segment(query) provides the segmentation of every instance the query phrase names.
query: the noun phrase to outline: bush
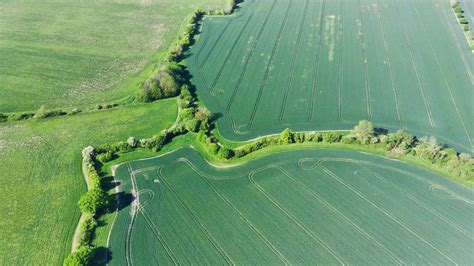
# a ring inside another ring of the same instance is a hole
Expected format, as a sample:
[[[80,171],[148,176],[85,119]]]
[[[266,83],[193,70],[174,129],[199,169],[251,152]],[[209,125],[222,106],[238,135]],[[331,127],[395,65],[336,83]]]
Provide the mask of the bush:
[[[219,151],[219,147],[220,148],[216,143],[210,143],[209,146],[209,150],[211,154],[217,155]]]
[[[463,25],[463,31],[465,31],[465,32],[469,31],[469,26],[467,25]]]
[[[111,161],[113,158],[113,153],[109,151],[106,151],[108,152],[98,154],[96,157],[96,159],[102,163],[105,163]]]
[[[341,135],[340,135],[335,132],[326,132],[322,134],[322,141],[328,143],[335,143],[340,141],[341,139]]]
[[[287,144],[294,143],[294,135],[292,131],[288,128],[287,128],[281,132],[279,136],[279,144]]]
[[[188,120],[185,124],[186,131],[187,130],[191,132],[197,132],[199,128],[199,122],[195,119],[192,119]]]
[[[92,188],[85,194],[81,197],[78,203],[79,207],[83,213],[95,214],[99,211],[107,207],[108,205],[109,199],[108,201],[108,196],[102,189],[98,188]]]
[[[89,244],[94,230],[98,224],[94,217],[91,215],[86,215],[85,218],[84,222],[80,225],[80,229],[81,233],[79,240],[79,246],[81,246]]]
[[[45,107],[46,106],[41,106],[36,112],[34,116],[35,119],[39,119],[46,118],[47,116],[47,111]]]
[[[0,122],[6,122],[8,120],[8,116],[2,113],[0,113]]]
[[[163,146],[166,139],[166,134],[159,134],[161,135],[156,135],[151,138],[146,139],[142,139],[138,142],[140,142],[140,147],[153,150],[155,151],[159,151]]]
[[[234,154],[233,155],[233,151],[225,147],[221,147],[218,152],[218,157],[222,159],[228,159],[232,158]]]
[[[458,5],[457,5],[453,8],[456,14],[457,13],[462,13],[463,12],[461,7]]]
[[[186,120],[193,119],[194,115],[194,108],[186,108],[182,110],[181,111],[179,115],[181,120]]]
[[[139,142],[136,138],[132,137],[129,137],[127,140],[127,144],[132,148],[136,148],[138,146]]]
[[[82,112],[82,110],[77,108],[74,108],[71,112],[70,114],[74,115]]]
[[[84,245],[84,246],[79,247],[76,251],[68,255],[65,260],[63,264],[65,266],[76,266],[89,265],[92,259],[94,251],[92,247],[88,245]]]

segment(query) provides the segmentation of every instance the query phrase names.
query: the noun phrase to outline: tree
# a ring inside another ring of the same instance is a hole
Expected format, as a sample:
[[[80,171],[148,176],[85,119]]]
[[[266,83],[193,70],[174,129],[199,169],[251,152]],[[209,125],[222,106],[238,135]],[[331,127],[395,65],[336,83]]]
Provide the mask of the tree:
[[[338,134],[335,132],[326,132],[322,134],[322,141],[328,143],[335,143],[340,141],[342,137],[342,136]]]
[[[81,197],[78,203],[79,207],[83,213],[86,213],[95,214],[100,210],[104,208],[108,205],[108,196],[102,189],[98,188],[93,188]]]
[[[74,252],[69,254],[66,258],[63,264],[65,266],[79,266],[86,265],[90,264],[90,262],[93,256],[94,251],[92,247],[88,245],[85,245],[80,247]]]
[[[211,116],[211,112],[205,107],[199,107],[195,113],[195,117],[198,121],[202,121],[209,120]]]
[[[351,130],[350,135],[352,136],[362,144],[367,144],[374,135],[374,128],[372,123],[366,120],[362,120]]]
[[[287,128],[281,132],[279,136],[279,144],[287,144],[294,143],[294,133],[288,128]]]

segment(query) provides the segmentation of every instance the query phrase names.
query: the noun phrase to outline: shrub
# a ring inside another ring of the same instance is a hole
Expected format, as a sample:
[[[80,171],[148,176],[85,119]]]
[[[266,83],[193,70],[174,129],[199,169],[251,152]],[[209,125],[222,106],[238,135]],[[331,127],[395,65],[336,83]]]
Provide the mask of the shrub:
[[[140,142],[140,147],[153,150],[155,151],[159,151],[163,146],[166,139],[166,134],[159,134],[161,135],[156,135],[151,138],[146,139],[142,139],[138,142]]]
[[[106,151],[108,152],[98,154],[96,157],[96,159],[102,163],[105,163],[111,161],[113,158],[113,153],[109,151]]]
[[[279,136],[279,144],[287,144],[294,143],[294,135],[292,131],[288,128],[287,128],[281,132]]]
[[[386,143],[386,148],[387,150],[391,150],[395,148],[399,148],[404,151],[406,152],[407,151],[414,145],[415,139],[413,136],[407,133],[402,129],[401,129],[397,131],[398,132],[388,134],[387,137],[387,141],[383,140],[382,143]]]
[[[85,245],[80,247],[74,252],[69,254],[66,258],[63,264],[65,266],[89,265],[93,256],[94,251],[92,247],[88,245]]]
[[[0,113],[0,122],[6,122],[8,120],[8,116],[2,113]]]
[[[48,117],[47,116],[47,111],[45,107],[46,106],[41,106],[36,112],[34,115],[35,120],[36,119],[40,119]]]
[[[211,112],[205,107],[199,107],[195,113],[195,118],[199,121],[201,121],[210,120],[211,116]]]
[[[322,134],[322,141],[328,143],[335,143],[340,141],[341,139],[341,135],[340,135],[335,132],[326,132]]]
[[[455,7],[453,8],[456,14],[457,13],[462,13],[463,12],[461,7],[459,5],[455,5]]]
[[[71,112],[72,115],[74,115],[82,112],[82,110],[77,108],[74,108]]]
[[[233,157],[233,151],[225,147],[221,147],[218,152],[218,157],[222,159],[229,159]]]
[[[83,213],[95,214],[100,210],[105,209],[108,205],[108,196],[102,189],[98,188],[95,188],[91,189],[85,194],[81,197],[78,203],[79,207]]]
[[[191,132],[197,132],[199,128],[199,122],[195,119],[192,119],[188,120],[185,124],[186,131],[187,130]]]
[[[94,217],[91,215],[87,215],[86,213],[84,221],[80,226],[80,228],[81,234],[79,240],[79,246],[86,245],[91,242],[90,241],[94,230],[98,224]]]
[[[186,101],[187,101],[191,102],[193,99],[193,97],[190,90],[189,86],[187,84],[183,84],[185,85],[181,86],[180,98]]]
[[[211,154],[217,155],[219,151],[219,146],[215,143],[210,143],[209,146],[209,150]]]
[[[194,113],[194,108],[186,108],[182,110],[181,111],[179,115],[181,120],[186,120],[193,119]]]
[[[469,31],[469,26],[467,25],[463,25],[463,31],[465,31],[465,32]]]

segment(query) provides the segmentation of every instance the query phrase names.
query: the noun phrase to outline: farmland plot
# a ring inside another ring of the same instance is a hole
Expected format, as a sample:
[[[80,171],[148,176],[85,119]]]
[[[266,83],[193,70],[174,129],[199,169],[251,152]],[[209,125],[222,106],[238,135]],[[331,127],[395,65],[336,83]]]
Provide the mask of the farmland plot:
[[[217,168],[210,165],[195,151],[189,148],[183,148],[161,157],[122,164],[116,171],[116,178],[120,179],[123,193],[136,195],[134,203],[122,202],[123,209],[119,213],[112,230],[109,247],[112,255],[111,264],[121,265],[125,264],[162,263],[188,264],[192,263],[215,264],[233,263],[246,264],[322,263],[327,264],[433,264],[470,264],[473,260],[474,231],[471,225],[474,218],[474,196],[470,190],[430,172],[401,162],[361,153],[330,150],[299,150],[270,155],[243,165],[227,168]]]
[[[471,150],[474,131],[474,110],[472,106],[474,80],[473,76],[474,60],[448,3],[444,1],[398,1],[376,0],[342,1],[270,0],[250,1],[244,3],[240,12],[230,18],[214,17],[205,19],[202,33],[186,61],[193,76],[193,81],[205,105],[220,115],[219,128],[224,137],[234,140],[246,140],[259,136],[278,132],[287,127],[298,130],[348,129],[360,119],[369,119],[379,126],[391,130],[403,128],[417,135],[435,135],[439,141],[465,151]]]

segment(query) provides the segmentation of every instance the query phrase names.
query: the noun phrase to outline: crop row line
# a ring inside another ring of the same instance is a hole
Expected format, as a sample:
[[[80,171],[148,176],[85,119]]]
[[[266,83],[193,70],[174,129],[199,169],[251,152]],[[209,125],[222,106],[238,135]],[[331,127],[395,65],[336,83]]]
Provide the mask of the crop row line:
[[[229,113],[238,91],[240,87],[240,85],[246,73],[247,69],[248,66],[256,47],[261,36],[266,27],[270,17],[273,12],[273,10],[277,1],[275,0],[273,3],[271,8],[267,15],[267,16],[257,35],[257,36],[253,42],[248,55],[245,59],[245,61],[243,69],[235,86],[233,89],[231,97],[228,103],[226,108],[226,112]]]
[[[266,85],[266,81],[267,81],[270,70],[271,65],[273,61],[274,55],[280,42],[281,38],[281,34],[286,26],[286,24],[288,20],[288,16],[290,12],[290,9],[292,1],[287,2],[289,3],[285,14],[283,22],[281,24],[277,37],[270,55],[270,58],[267,64],[263,79],[259,87],[259,91],[251,114],[250,119],[247,125],[247,130],[249,130],[252,126],[256,112],[258,108],[263,91],[263,90]],[[307,2],[306,0],[306,4],[307,6]]]
[[[400,265],[405,265],[405,263],[397,256],[389,250],[389,249],[379,242],[371,235],[362,228],[355,223],[349,218],[340,211],[316,192],[305,184],[296,178],[287,171],[280,166],[275,167],[278,169],[287,177],[294,183],[298,185],[303,188],[306,192],[325,206],[332,212],[341,218],[348,224],[355,228],[358,232],[365,236],[368,239],[375,245],[380,248],[385,252],[395,261]]]
[[[201,173],[187,158],[181,158],[177,160],[185,163],[203,180],[204,180],[217,196],[238,215],[241,220],[263,241],[265,246],[267,246],[276,257],[286,265],[290,264],[288,260],[284,256],[256,227],[237,207],[231,203],[229,199],[222,194],[209,180],[206,176]]]
[[[385,36],[385,32],[379,10],[380,6],[377,0],[377,7],[376,11],[382,35],[382,38],[384,43],[384,47],[386,55],[387,63],[388,64],[391,81],[393,94],[394,96],[397,114],[397,115],[400,125],[402,124],[399,101],[398,96],[398,92],[394,76],[390,58],[388,45]]]
[[[343,49],[343,41],[342,41],[344,33],[343,22],[344,24],[344,13],[343,2],[345,1],[340,1],[340,14],[341,19],[340,23],[339,50],[339,57],[340,55],[339,64],[339,76],[338,97],[338,119],[342,121],[342,107],[343,101],[342,88],[344,80],[344,76],[343,57],[342,53]]]
[[[142,213],[142,214],[145,219],[145,221],[152,231],[153,234],[163,247],[164,248],[167,255],[172,261],[174,265],[178,265],[180,264],[177,259],[171,248],[170,248],[166,242],[163,238],[160,232],[149,215],[146,211],[144,207],[144,206],[139,205],[139,208]]]
[[[366,100],[366,104],[368,119],[370,120],[372,119],[371,104],[370,105],[371,98],[369,84],[368,66],[368,62],[366,46],[365,39],[364,24],[363,20],[362,11],[361,1],[359,0],[358,0],[359,14],[361,30],[361,37],[360,35],[361,40],[362,52],[364,60],[364,66],[365,82]]]
[[[402,188],[398,185],[394,183],[388,178],[382,176],[374,172],[373,171],[374,176],[378,179],[384,182],[388,183],[398,191],[405,196],[411,201],[422,208],[426,210],[430,213],[437,217],[444,222],[457,231],[471,239],[474,239],[473,235],[472,237],[472,232],[465,230],[450,219],[437,211],[431,208],[424,203],[419,200],[411,193]]]
[[[191,209],[184,202],[179,196],[176,192],[168,183],[164,177],[162,173],[163,168],[159,168],[157,172],[160,177],[162,182],[173,195],[174,197],[180,204],[185,210],[186,212],[193,221],[198,227],[199,229],[206,237],[218,252],[224,259],[229,265],[235,265],[235,264],[224,249],[221,246],[214,238],[206,228],[198,219]]]
[[[442,74],[443,79],[447,89],[450,96],[450,98],[454,106],[458,117],[462,125],[464,131],[466,135],[471,146],[472,147],[473,145],[469,132],[464,121],[464,120],[461,115],[457,104],[455,100],[453,95],[451,86],[450,86],[448,81],[444,70],[434,49],[432,42],[432,40],[429,34],[426,34],[427,32],[424,23],[420,22],[421,28],[423,32],[428,36],[429,44],[431,51],[433,54],[439,68]],[[421,17],[416,6],[413,5],[412,8],[414,9],[417,16],[421,21]]]
[[[303,30],[304,23],[307,13],[308,0],[305,3],[304,11],[299,27],[296,44],[294,45],[292,53],[293,54],[291,66],[290,71],[288,78],[283,100],[280,111],[279,118],[280,123],[283,119],[286,107],[288,97],[291,85],[294,70],[296,62],[297,57],[300,49],[298,49],[300,45],[301,38]]]
[[[266,192],[258,183],[254,181],[253,177],[258,171],[251,171],[248,175],[248,179],[253,186],[259,191],[276,207],[284,214],[289,218],[301,229],[311,238],[317,242],[342,265],[348,264],[328,245],[314,233],[310,230],[303,224],[291,213]]]
[[[318,36],[318,50],[314,66],[313,67],[312,92],[310,106],[309,114],[308,115],[307,122],[311,122],[313,118],[313,112],[315,104],[316,94],[316,85],[317,77],[319,73],[319,67],[321,55],[320,56],[321,52],[322,41],[321,43],[323,33],[324,15],[325,14],[326,0],[324,0],[322,6],[320,13],[319,31]]]
[[[321,161],[319,161],[318,165],[320,169],[330,176],[332,178],[338,182],[351,191],[359,197],[368,203],[380,212],[396,223],[402,228],[404,229],[424,243],[433,249],[437,252],[443,257],[452,263],[456,265],[458,264],[455,261],[442,251],[434,245],[425,239],[403,222],[401,221],[384,208],[379,206],[371,200],[369,199],[359,191],[350,185],[346,184],[341,178],[321,164]]]
[[[247,12],[239,12],[237,15],[230,18],[229,17],[224,28],[221,32],[218,37],[213,44],[213,45],[204,58],[204,59],[197,67],[201,68],[201,70],[206,63],[209,58],[211,53],[212,53],[222,37],[225,33],[229,27],[232,21],[244,15]],[[254,0],[251,0],[249,5],[252,4],[252,5],[255,3]],[[206,40],[206,44],[205,42],[202,46],[203,49],[206,46],[207,42]],[[211,32],[210,28],[207,32]],[[249,10],[249,8],[245,9],[248,10]]]

